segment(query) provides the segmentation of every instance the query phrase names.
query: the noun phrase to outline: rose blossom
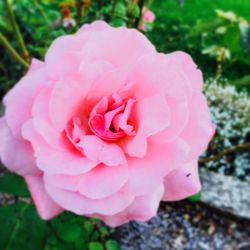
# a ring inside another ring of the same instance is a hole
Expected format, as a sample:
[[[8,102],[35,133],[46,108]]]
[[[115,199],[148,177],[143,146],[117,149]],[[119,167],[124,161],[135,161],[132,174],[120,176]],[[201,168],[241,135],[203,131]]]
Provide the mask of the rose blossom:
[[[211,122],[206,101],[202,93],[202,75],[188,54],[181,52],[167,54],[157,53],[151,43],[140,33],[134,29],[120,28],[113,28],[100,20],[89,25],[84,25],[76,34],[61,36],[53,42],[45,57],[45,62],[33,59],[29,72],[4,96],[5,114],[0,121],[0,134],[1,138],[0,151],[1,160],[10,170],[22,175],[27,183],[38,212],[43,219],[49,219],[66,209],[77,214],[101,219],[110,226],[117,226],[130,220],[146,221],[155,215],[160,201],[173,201],[182,199],[195,193],[200,190],[197,163],[198,156],[204,151],[213,134],[214,128]]]

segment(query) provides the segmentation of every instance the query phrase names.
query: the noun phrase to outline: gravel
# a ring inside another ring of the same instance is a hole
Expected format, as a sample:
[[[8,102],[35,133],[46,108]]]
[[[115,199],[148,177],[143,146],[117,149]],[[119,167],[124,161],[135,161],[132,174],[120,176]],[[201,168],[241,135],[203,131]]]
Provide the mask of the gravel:
[[[117,239],[120,242],[122,250],[197,250],[250,250],[250,221],[237,219],[214,209],[202,203],[197,203],[193,204],[186,201],[170,203],[164,203],[162,204],[157,216],[147,222],[139,223],[135,222],[131,222],[115,230]]]

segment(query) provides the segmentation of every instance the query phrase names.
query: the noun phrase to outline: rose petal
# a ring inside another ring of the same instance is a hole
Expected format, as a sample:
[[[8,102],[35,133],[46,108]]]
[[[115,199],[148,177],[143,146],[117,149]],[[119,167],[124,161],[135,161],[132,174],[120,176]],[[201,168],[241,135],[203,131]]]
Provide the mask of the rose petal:
[[[88,159],[98,162],[103,163],[108,166],[115,166],[119,165],[124,164],[126,163],[126,159],[122,150],[118,145],[105,142],[96,136],[94,135],[88,135],[86,136],[81,136],[81,140],[78,144],[78,146],[82,148],[84,152]]]
[[[175,169],[164,178],[165,194],[164,192],[163,200],[166,201],[175,201],[183,199],[192,195],[198,192],[201,188],[198,172],[198,168],[197,159],[185,164],[179,168]]]
[[[97,21],[95,21],[90,24],[86,24],[81,27],[78,31],[77,33],[78,35],[85,34],[86,36],[86,32],[92,31],[90,32],[97,31],[101,31],[110,29],[114,29],[105,22],[100,20]]]
[[[1,140],[0,147],[0,158],[2,162],[8,169],[17,173],[21,175],[30,174],[37,174],[40,172],[38,168],[36,166],[35,160],[33,155],[33,151],[31,145],[28,141],[21,140],[19,139],[15,139],[11,133],[10,129],[8,127],[4,118],[0,118],[0,136]]]
[[[154,53],[155,49],[151,43],[139,32],[135,30],[121,27],[114,29],[106,29],[101,32],[92,32],[86,44],[82,50],[83,59],[92,62],[98,60],[104,60],[110,62],[113,66],[126,68],[127,67],[131,67],[138,59],[146,54]],[[102,45],[100,47],[100,40]],[[133,44],[133,46],[130,45]]]
[[[150,194],[163,180],[164,176],[166,176],[169,172],[178,167],[184,162],[190,150],[188,145],[182,140],[176,140],[176,141],[163,145],[150,144],[148,149],[149,153],[143,158],[128,158],[129,173],[129,177],[128,181],[124,187],[123,190],[132,194],[136,196]]]
[[[121,191],[117,192],[113,195],[103,199],[90,199],[84,196],[79,193],[65,190],[56,187],[51,183],[45,179],[45,186],[47,191],[54,200],[61,206],[65,209],[80,215],[85,215],[92,214],[96,213],[106,215],[110,215],[121,212],[126,208],[133,202],[134,198],[133,196],[128,194]]]
[[[164,188],[163,185],[159,185],[150,195],[140,196],[136,197],[133,203],[125,210],[120,213],[110,216],[102,216],[100,217],[108,226],[115,227],[119,226],[131,220],[144,221],[151,219],[152,217],[156,215],[160,202],[161,199],[164,192]]]
[[[158,133],[166,128],[169,124],[169,111],[167,103],[165,97],[160,94],[145,99],[141,101],[137,104],[137,114],[139,123],[136,135],[134,137],[130,138],[126,141],[124,147],[126,153],[133,157],[142,157],[146,154],[147,146],[147,137],[151,136]]]
[[[40,217],[45,220],[48,220],[56,216],[64,210],[54,202],[47,193],[44,186],[43,177],[41,176],[24,176],[25,180],[31,193],[32,199],[33,199]]]
[[[85,174],[73,176],[61,175],[46,175],[47,181],[51,183],[55,186],[62,189],[72,191],[78,191],[83,195],[89,198],[94,199],[100,199],[105,198],[119,191],[123,185],[124,185],[128,178],[128,169],[126,165],[121,165],[114,168],[110,168],[104,165],[99,165],[93,169]]]
[[[34,98],[40,86],[46,82],[46,77],[44,72],[44,68],[41,68],[28,73],[26,76],[25,76],[6,94],[4,98],[5,112],[5,118],[8,125],[14,137],[22,139],[21,132],[21,127],[24,122],[31,117],[31,113],[32,105]]]
[[[202,93],[194,92],[193,96],[189,105],[190,116],[187,124],[180,136],[190,145],[191,151],[189,156],[188,161],[200,155],[206,149],[209,142],[214,133],[214,126],[211,122],[211,120],[206,100]]]
[[[36,162],[38,167],[45,172],[53,174],[59,173],[62,174],[79,174],[87,172],[91,169],[97,165],[97,163],[90,160],[85,157],[79,153],[78,155],[76,151],[63,150],[65,149],[60,149],[53,148],[44,141],[34,129],[33,120],[28,120],[23,126],[23,137],[30,141],[32,145],[35,152]]]

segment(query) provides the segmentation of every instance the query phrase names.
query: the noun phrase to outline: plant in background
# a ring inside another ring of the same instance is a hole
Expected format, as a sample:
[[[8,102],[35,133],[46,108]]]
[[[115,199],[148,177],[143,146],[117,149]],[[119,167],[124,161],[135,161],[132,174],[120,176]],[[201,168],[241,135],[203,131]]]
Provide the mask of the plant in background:
[[[249,143],[250,141],[250,98],[248,94],[244,92],[239,92],[232,86],[228,85],[227,80],[217,80],[211,79],[205,84],[204,91],[208,101],[213,121],[216,125],[217,128],[215,137],[211,143],[206,153],[206,156],[215,155],[219,153],[226,148],[231,148],[240,144]],[[208,169],[226,174],[234,175],[242,179],[250,180],[250,153],[249,149],[244,149],[246,150],[237,151],[226,155],[222,158],[218,160],[208,162],[205,165]]]

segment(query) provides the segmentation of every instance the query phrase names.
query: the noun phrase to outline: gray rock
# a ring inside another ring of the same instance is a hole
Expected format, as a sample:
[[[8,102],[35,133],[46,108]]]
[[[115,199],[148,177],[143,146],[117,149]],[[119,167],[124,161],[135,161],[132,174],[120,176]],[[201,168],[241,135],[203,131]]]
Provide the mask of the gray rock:
[[[211,172],[201,172],[200,177],[201,175],[202,187],[202,194],[201,201],[220,210],[228,212],[238,217],[250,219],[250,183],[241,181],[233,177]]]

